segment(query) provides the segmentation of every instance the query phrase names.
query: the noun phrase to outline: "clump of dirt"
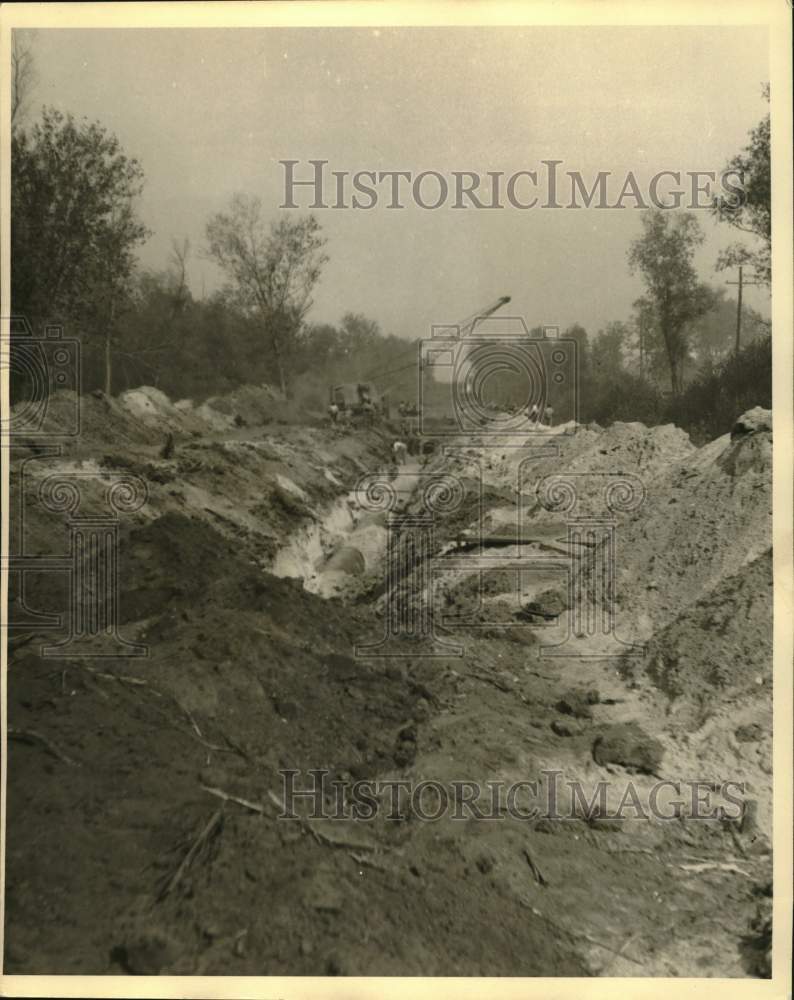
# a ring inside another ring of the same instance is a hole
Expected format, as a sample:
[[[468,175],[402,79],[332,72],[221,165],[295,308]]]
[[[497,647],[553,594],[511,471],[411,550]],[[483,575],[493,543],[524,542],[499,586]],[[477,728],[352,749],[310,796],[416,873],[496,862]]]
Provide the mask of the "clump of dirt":
[[[599,704],[600,696],[598,690],[590,690],[572,690],[565,693],[555,706],[559,712],[580,719],[592,719],[593,715],[592,706]]]
[[[542,592],[523,606],[522,615],[529,620],[538,619],[547,620],[557,618],[569,608],[568,596],[558,589],[550,589]]]
[[[658,740],[650,736],[635,722],[613,724],[603,730],[593,743],[592,752],[594,761],[600,765],[618,764],[633,773],[658,774],[664,754],[664,747]]]
[[[751,975],[766,979],[770,979],[772,975],[772,884],[770,883],[760,891],[755,915],[751,923],[747,934],[742,942],[742,951],[747,970]]]

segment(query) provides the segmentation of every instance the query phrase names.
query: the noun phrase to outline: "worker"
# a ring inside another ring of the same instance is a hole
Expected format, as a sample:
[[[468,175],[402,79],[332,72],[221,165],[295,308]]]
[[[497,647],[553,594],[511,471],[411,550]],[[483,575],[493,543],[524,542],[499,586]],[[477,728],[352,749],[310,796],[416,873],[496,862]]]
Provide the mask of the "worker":
[[[539,408],[537,403],[533,403],[529,408],[528,406],[527,414],[528,418],[531,423],[537,423],[539,415]]]
[[[339,415],[339,408],[337,404],[332,401],[328,408],[328,413],[332,424],[337,424]]]
[[[407,447],[405,443],[397,439],[393,444],[392,449],[395,461],[398,466],[406,464],[407,458]]]
[[[545,420],[546,425],[550,427],[553,426],[553,408],[550,406],[546,406],[544,414]]]
[[[363,401],[361,407],[364,419],[364,425],[370,427],[374,424],[374,415],[375,411],[372,403],[368,396]]]

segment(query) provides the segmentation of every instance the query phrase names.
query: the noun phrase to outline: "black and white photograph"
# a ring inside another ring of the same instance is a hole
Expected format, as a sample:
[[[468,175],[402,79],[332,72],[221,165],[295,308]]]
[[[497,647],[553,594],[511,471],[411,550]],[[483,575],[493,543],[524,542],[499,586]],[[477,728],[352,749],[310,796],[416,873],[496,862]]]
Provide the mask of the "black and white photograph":
[[[669,995],[790,996],[792,880],[792,178],[791,7],[784,1],[633,6],[566,3],[18,4],[0,10],[2,507],[2,995],[340,997]]]

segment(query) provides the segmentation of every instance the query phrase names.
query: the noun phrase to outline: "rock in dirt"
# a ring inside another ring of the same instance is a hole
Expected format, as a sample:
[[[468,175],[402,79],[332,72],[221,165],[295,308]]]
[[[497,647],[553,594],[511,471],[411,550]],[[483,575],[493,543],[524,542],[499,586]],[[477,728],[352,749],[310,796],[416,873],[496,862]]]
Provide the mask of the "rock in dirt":
[[[408,767],[413,764],[416,758],[417,749],[415,741],[401,740],[396,745],[393,755],[394,762],[399,767]]]
[[[555,734],[562,737],[570,737],[576,735],[580,732],[580,728],[578,724],[571,720],[553,720],[550,727]]]
[[[770,978],[772,970],[772,889],[771,884],[760,890],[759,894],[760,898],[756,908],[756,912],[749,928],[748,932],[742,940],[741,949],[745,966],[752,975],[764,978]]]
[[[557,618],[568,609],[568,599],[560,590],[551,589],[543,592],[522,607],[521,612],[521,617],[531,620],[538,618],[545,620]]]
[[[582,719],[592,719],[592,705],[599,703],[600,699],[599,693],[594,690],[573,690],[566,693],[556,704],[557,710],[563,714]]]
[[[735,731],[735,736],[738,742],[746,743],[751,742],[758,742],[763,738],[764,732],[763,728],[757,723],[750,723],[739,727]]]
[[[646,733],[636,722],[623,724],[615,724],[603,730],[593,743],[592,754],[596,763],[602,766],[609,764],[618,764],[631,771],[651,774],[657,772],[664,754],[664,748],[660,742]]]
[[[175,956],[173,944],[164,936],[157,933],[144,933],[114,948],[111,957],[130,975],[158,975],[168,966],[173,963]]]

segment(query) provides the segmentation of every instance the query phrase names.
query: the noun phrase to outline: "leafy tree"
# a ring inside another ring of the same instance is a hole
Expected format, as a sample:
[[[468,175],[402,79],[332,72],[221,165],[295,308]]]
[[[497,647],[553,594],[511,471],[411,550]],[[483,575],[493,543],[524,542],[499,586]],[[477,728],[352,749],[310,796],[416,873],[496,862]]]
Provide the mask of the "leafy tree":
[[[656,316],[653,304],[648,297],[643,296],[634,301],[631,322],[632,335],[631,340],[636,347],[637,373],[641,379],[650,379],[664,368],[664,346],[656,320]]]
[[[283,219],[268,226],[263,217],[261,199],[236,194],[228,212],[215,213],[209,220],[206,227],[208,254],[221,268],[229,280],[229,293],[243,313],[255,318],[273,350],[281,390],[286,396],[288,389],[290,360],[298,344],[301,327],[312,302],[311,295],[328,258],[323,251],[326,242],[316,218],[311,215],[297,220]]]
[[[95,331],[104,330],[106,365],[105,389],[110,393],[110,347],[114,323],[123,300],[128,296],[135,266],[135,248],[148,237],[148,231],[138,219],[133,206],[142,189],[143,173],[137,161],[124,156],[117,138],[98,123],[81,122],[52,108],[43,110],[41,119],[28,130],[15,129],[12,135],[11,245],[12,255],[12,302],[15,312],[26,315],[35,327],[46,321],[89,323]]]
[[[771,193],[770,116],[768,112],[749,133],[749,141],[742,151],[731,159],[725,169],[742,176],[743,197],[716,198],[712,209],[717,218],[739,231],[756,237],[759,242],[755,251],[740,243],[734,244],[720,254],[717,264],[717,270],[749,264],[754,268],[756,278],[769,285],[771,279]],[[768,84],[764,89],[764,97],[769,100]]]
[[[688,352],[687,325],[710,307],[711,295],[709,288],[698,282],[693,260],[695,249],[704,239],[702,230],[694,215],[688,212],[673,215],[662,210],[650,210],[642,216],[643,234],[631,243],[628,255],[630,270],[641,273],[646,283],[646,295],[663,342],[667,359],[673,396],[681,392],[683,364]]]
[[[575,341],[577,345],[577,360],[580,365],[586,364],[588,349],[588,334],[585,328],[579,324],[576,323],[564,330],[563,337],[567,339],[571,339]]]
[[[590,347],[589,358],[589,369],[591,377],[604,378],[612,374],[616,374],[623,370],[624,349],[627,345],[630,333],[628,325],[621,321],[613,321],[608,323],[605,329],[601,331]]]
[[[689,432],[696,444],[704,443],[730,431],[737,417],[755,406],[772,408],[772,361],[771,336],[767,334],[745,345],[738,352],[731,350],[722,361],[699,372],[680,397],[670,403],[666,418]]]
[[[727,356],[734,347],[734,340],[737,304],[736,300],[728,298],[724,289],[712,289],[713,301],[712,307],[689,325],[688,336],[694,358],[701,364],[715,364]],[[745,343],[768,334],[768,327],[762,316],[750,307],[742,305],[742,328],[745,334]]]

